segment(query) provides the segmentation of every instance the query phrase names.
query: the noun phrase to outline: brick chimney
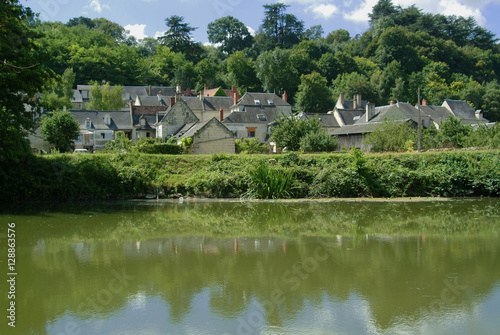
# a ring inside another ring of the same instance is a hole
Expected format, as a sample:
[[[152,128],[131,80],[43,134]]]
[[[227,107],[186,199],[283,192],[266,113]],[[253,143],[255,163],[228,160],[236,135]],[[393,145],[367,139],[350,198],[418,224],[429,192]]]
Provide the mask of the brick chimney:
[[[171,107],[175,104],[176,100],[176,98],[172,96],[170,99],[170,107]]]
[[[426,99],[423,99],[422,101],[422,105],[425,106],[427,106],[428,103]]]
[[[220,107],[219,116],[219,121],[222,122],[224,118],[224,111],[222,106]]]
[[[175,102],[179,102],[180,101],[181,89],[179,84],[177,84],[176,87],[176,91]]]
[[[288,98],[287,95],[286,90],[283,92],[282,99],[282,101],[283,99],[286,103]]]
[[[339,96],[338,100],[339,104],[343,106],[344,105],[345,97],[344,93],[342,91],[339,95]]]
[[[233,105],[237,105],[239,99],[238,98],[238,94],[239,93],[235,92],[233,94]]]
[[[362,108],[362,102],[361,104],[362,98],[361,100],[362,96],[363,95],[359,94],[357,96],[357,102],[358,108]]]
[[[394,105],[394,100],[391,100],[390,103],[391,106]]]
[[[358,95],[354,95],[353,100],[353,109],[357,109],[358,107]]]

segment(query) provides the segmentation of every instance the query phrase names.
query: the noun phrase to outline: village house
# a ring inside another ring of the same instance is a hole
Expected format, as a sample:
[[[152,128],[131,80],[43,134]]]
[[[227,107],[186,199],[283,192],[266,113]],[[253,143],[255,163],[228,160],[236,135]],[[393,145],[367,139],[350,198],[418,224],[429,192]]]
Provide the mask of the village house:
[[[281,98],[273,93],[255,93],[247,92],[242,98],[235,102],[230,109],[231,113],[223,119],[223,124],[229,129],[234,132],[237,138],[258,138],[261,143],[268,143],[270,128],[271,124],[281,117],[292,117],[292,107],[286,100],[286,91]]]
[[[330,130],[329,134],[337,136],[339,143],[339,149],[355,147],[359,149],[370,150],[370,147],[363,143],[366,134],[373,132],[379,124],[382,124],[385,120],[398,123],[411,122],[414,127],[418,127],[418,108],[408,103],[396,102],[398,103],[391,102],[389,105],[376,107],[368,102],[365,106],[365,111],[363,115],[358,118],[354,124],[346,125],[334,130]],[[442,106],[429,106],[424,99],[420,109],[420,121],[423,128],[434,127],[439,129],[440,123],[450,117],[459,117],[462,123],[474,125],[479,124],[485,124],[489,121],[484,119],[480,111],[475,111],[466,101],[452,100],[445,100]]]

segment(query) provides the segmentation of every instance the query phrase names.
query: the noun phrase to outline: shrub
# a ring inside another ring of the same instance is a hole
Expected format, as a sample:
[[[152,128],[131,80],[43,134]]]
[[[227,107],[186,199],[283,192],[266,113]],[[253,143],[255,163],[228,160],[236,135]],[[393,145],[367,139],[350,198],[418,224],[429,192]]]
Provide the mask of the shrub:
[[[251,181],[249,195],[262,199],[272,199],[289,198],[293,179],[291,173],[284,169],[274,168],[270,168],[267,162],[262,162],[255,168],[250,170],[249,173]]]

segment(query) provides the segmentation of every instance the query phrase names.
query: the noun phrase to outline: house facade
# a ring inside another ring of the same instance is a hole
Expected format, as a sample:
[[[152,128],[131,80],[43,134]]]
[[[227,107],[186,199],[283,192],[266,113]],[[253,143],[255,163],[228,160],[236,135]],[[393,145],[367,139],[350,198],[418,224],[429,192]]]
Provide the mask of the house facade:
[[[230,108],[231,112],[228,116],[224,118],[223,123],[229,129],[234,132],[237,138],[258,138],[261,143],[268,142],[271,124],[281,117],[292,117],[292,107],[286,100],[273,93],[252,93],[248,92]]]

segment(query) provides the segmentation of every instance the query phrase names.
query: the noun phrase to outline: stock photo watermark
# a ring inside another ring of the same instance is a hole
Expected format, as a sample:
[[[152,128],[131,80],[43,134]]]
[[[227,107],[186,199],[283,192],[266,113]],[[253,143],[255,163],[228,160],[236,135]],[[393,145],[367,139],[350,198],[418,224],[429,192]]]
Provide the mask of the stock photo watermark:
[[[218,17],[222,17],[234,11],[239,6],[243,3],[243,0],[215,0],[213,4],[214,7]]]
[[[64,5],[69,4],[70,0],[38,0],[37,3],[40,7],[41,9],[39,18],[44,21],[48,21],[50,20],[58,14],[60,9],[61,5]]]
[[[119,272],[113,269],[111,273],[112,278],[109,281],[106,288],[100,290],[94,295],[89,297],[84,301],[78,305],[76,312],[78,314],[82,314],[84,310],[90,308],[97,312],[101,312],[103,308],[112,303],[115,295],[120,293],[128,286],[130,281],[134,280],[136,276],[131,276],[126,273],[124,268]],[[82,329],[75,321],[69,321],[64,325],[64,329],[56,332],[56,335],[78,335],[82,334]]]
[[[333,253],[332,248],[322,239],[316,240],[320,245],[316,247],[310,256],[302,258],[300,262],[295,263],[292,267],[284,272],[281,277],[281,283],[283,284],[281,288],[276,287],[271,293],[268,300],[253,303],[257,309],[245,317],[238,319],[237,335],[250,335],[255,333],[259,333],[259,329],[265,325],[266,321],[265,314],[270,315],[276,312],[281,305],[285,304],[286,300],[286,292],[294,292],[299,289],[303,282],[309,279],[312,275]]]
[[[9,303],[7,313],[8,326],[15,328],[16,326],[16,282],[17,278],[16,265],[16,238],[15,223],[8,223],[7,239],[8,247],[7,279],[8,291],[7,296]]]

